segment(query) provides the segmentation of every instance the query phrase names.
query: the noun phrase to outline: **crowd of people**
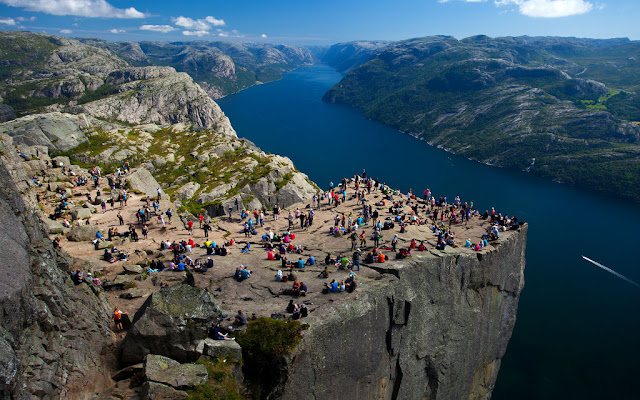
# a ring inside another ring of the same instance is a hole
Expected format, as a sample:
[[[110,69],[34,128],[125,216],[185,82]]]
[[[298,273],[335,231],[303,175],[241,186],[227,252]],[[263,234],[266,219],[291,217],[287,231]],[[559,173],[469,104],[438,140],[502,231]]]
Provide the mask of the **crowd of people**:
[[[474,240],[467,238],[463,247],[479,252],[498,239],[503,231],[516,228],[521,224],[516,217],[504,215],[492,208],[481,215],[474,207],[474,201],[463,202],[458,195],[451,201],[445,196],[437,198],[429,189],[424,190],[422,198],[417,197],[411,189],[405,194],[364,173],[344,178],[336,186],[331,181],[329,190],[314,195],[306,209],[282,210],[277,204],[270,209],[247,211],[236,200],[235,207],[229,206],[229,221],[238,222],[246,240],[240,247],[240,253],[256,252],[254,245],[261,245],[268,265],[272,261],[281,263],[274,280],[286,284],[281,293],[297,297],[305,297],[309,292],[309,286],[298,278],[299,273],[310,267],[318,271],[316,257],[322,259],[318,249],[311,250],[295,235],[310,232],[304,236],[325,234],[338,241],[334,248],[346,248],[335,257],[327,251],[319,278],[324,280],[320,292],[328,294],[355,291],[360,283],[356,274],[363,266],[388,262],[390,258],[403,259],[412,256],[412,251],[445,250],[447,246],[459,247],[455,227],[468,225],[471,218],[489,222],[485,232]],[[127,260],[130,254],[112,245],[102,248],[101,242],[121,237],[136,242],[148,238],[150,225],[167,234],[166,225],[172,223],[173,212],[170,207],[163,211],[160,206],[161,192],[159,187],[155,199],[147,196],[132,216],[135,220],[126,221],[122,211],[130,197],[122,184],[122,178],[129,170],[129,165],[123,165],[116,173],[107,177],[111,191],[119,194],[99,201],[103,213],[119,204],[116,225],[109,227],[106,239],[99,230],[94,241],[96,249],[103,249],[102,260],[112,263]],[[212,229],[210,217],[200,214],[193,219],[183,220],[188,237],[182,240],[161,240],[159,250],[172,255],[163,261],[159,256],[151,260],[146,268],[147,273],[169,270],[205,273],[214,267],[213,256],[227,256],[234,243],[233,239],[218,244],[208,238]],[[95,198],[88,193],[86,198],[94,204],[101,198],[100,185],[102,170],[93,167],[86,176],[74,176],[73,183],[78,186],[86,186],[90,180],[95,186]],[[57,187],[58,202],[54,217],[62,217],[68,207],[67,191]],[[333,214],[327,229],[311,231],[316,216],[321,211]],[[252,271],[248,266],[238,265],[231,275],[239,284],[252,278]],[[407,238],[412,226],[430,228],[433,238]],[[309,313],[305,305],[294,305],[292,299],[287,308],[293,319],[304,317]],[[98,277],[85,276],[78,269],[72,276],[74,283],[89,282],[100,285]],[[194,229],[196,225],[203,230],[203,243],[196,243]],[[193,255],[196,248],[206,250],[206,258]],[[38,177],[34,175],[33,182],[39,184]],[[286,222],[277,223],[282,215]],[[65,226],[71,226],[70,222],[65,219]],[[120,231],[119,226],[127,227],[125,231]],[[267,220],[275,222],[265,226]],[[339,274],[332,280],[331,274]]]

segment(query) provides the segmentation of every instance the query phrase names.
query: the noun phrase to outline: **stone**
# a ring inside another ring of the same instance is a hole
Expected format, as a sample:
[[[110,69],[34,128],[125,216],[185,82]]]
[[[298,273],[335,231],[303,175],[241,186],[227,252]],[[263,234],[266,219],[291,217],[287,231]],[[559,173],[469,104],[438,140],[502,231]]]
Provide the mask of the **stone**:
[[[64,228],[61,222],[48,218],[44,218],[44,222],[49,232],[49,234],[59,234],[64,232]]]
[[[96,238],[96,234],[99,230],[99,227],[95,225],[82,225],[80,226],[76,226],[72,227],[70,231],[67,235],[67,239],[70,241],[74,241],[76,242],[93,240]]]
[[[80,219],[85,220],[90,218],[92,213],[93,212],[89,209],[84,207],[76,207],[72,209],[69,212],[73,220],[78,220]]]
[[[35,190],[24,183],[30,178],[25,173],[22,160],[11,146],[11,138],[0,133],[0,147],[3,153],[0,157],[0,256],[0,309],[0,397],[9,399],[64,398],[85,398],[87,393],[98,392],[111,385],[110,370],[114,363],[113,352],[102,352],[115,344],[109,322],[110,310],[104,294],[91,291],[87,285],[74,286],[68,273],[72,268],[72,261],[65,251],[57,251],[47,237],[46,225],[42,223],[43,214],[37,203]],[[17,36],[27,34],[22,32],[12,32],[8,35]]]
[[[139,265],[124,265],[123,267],[125,275],[126,274],[140,274],[144,272],[144,269]]]
[[[166,269],[165,270],[156,272],[151,274],[151,280],[154,286],[161,286],[163,283],[172,286],[176,283],[185,283],[187,279],[186,272],[178,271],[173,271]]]
[[[146,357],[144,369],[145,378],[149,381],[165,384],[177,389],[185,389],[206,383],[208,380],[208,375],[206,367],[201,364],[196,364],[190,363],[186,364],[182,364],[172,359],[158,355],[150,354]]]
[[[215,340],[210,338],[206,338],[203,343],[203,353],[201,354],[214,358],[231,358],[237,360],[242,360],[242,350],[240,346],[236,341],[226,340]]]
[[[157,188],[160,186],[155,179],[147,169],[138,167],[131,170],[124,178],[125,185],[128,185],[129,189],[135,192],[139,192],[147,196],[153,197],[157,196]]]
[[[144,368],[144,363],[138,363],[124,368],[116,372],[111,378],[115,381],[119,381],[124,380],[130,378],[135,374],[143,372]]]
[[[142,297],[147,294],[147,291],[143,289],[132,288],[124,291],[119,297],[126,299],[133,299]]]
[[[103,250],[112,247],[112,245],[113,245],[111,241],[103,240],[99,240],[101,241],[98,241],[96,246],[96,250]]]
[[[102,282],[102,286],[105,290],[118,289],[122,290],[128,285],[132,284],[133,282],[132,278],[128,275],[118,275],[112,280]]]
[[[220,307],[214,296],[205,289],[195,288],[188,285],[179,284],[161,290],[152,294],[135,314],[132,325],[122,343],[121,350],[121,360],[125,363],[136,363],[142,361],[147,354],[159,354],[183,362],[195,361],[200,355],[196,350],[197,342],[206,338],[210,324],[222,314]]]
[[[16,116],[14,110],[11,106],[4,104],[0,104],[0,122],[4,122],[9,121],[16,118]]]
[[[33,145],[45,146],[51,150],[67,151],[79,145],[87,140],[85,132],[93,119],[89,118],[85,115],[77,115],[65,114],[58,112],[38,114],[29,115],[0,124],[0,133],[6,133],[13,137],[16,144]]]
[[[188,183],[184,185],[177,190],[177,198],[181,200],[187,200],[193,197],[200,187],[200,184],[199,184],[195,182],[188,182]]]
[[[114,200],[114,201],[118,201],[121,195],[125,194],[124,190],[115,188],[116,189],[112,189],[110,193],[110,198]]]
[[[71,164],[69,157],[63,156],[57,156],[52,159],[52,163],[54,167],[59,167],[68,168],[72,165]]]
[[[186,392],[177,390],[169,386],[163,384],[152,382],[145,382],[142,386],[140,395],[143,400],[186,400],[189,396]]]

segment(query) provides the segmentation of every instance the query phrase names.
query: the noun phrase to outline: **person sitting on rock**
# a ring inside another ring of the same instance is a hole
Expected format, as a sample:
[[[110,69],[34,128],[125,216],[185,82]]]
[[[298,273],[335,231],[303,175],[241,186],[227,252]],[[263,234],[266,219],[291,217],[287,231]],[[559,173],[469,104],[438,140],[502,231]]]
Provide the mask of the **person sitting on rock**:
[[[83,283],[84,279],[83,273],[80,269],[76,269],[72,275],[72,280],[75,285],[79,285],[79,284]]]
[[[242,265],[241,264],[239,271],[239,275],[240,279],[236,278],[238,281],[239,282],[240,282],[249,278],[251,274],[251,271],[246,267]]]
[[[333,292],[335,293],[339,291],[339,286],[337,282],[336,282],[334,278],[329,284],[325,284],[325,286],[330,290],[328,291]]]
[[[324,278],[328,278],[330,273],[327,266],[325,266],[325,268],[319,275],[319,277]]]
[[[424,241],[421,241],[420,245],[418,246],[418,250],[421,251],[427,250],[426,249],[426,245],[425,247]]]
[[[300,296],[306,296],[308,289],[307,285],[303,282],[301,282],[299,287],[298,294]]]
[[[299,320],[301,316],[300,310],[296,305],[296,307],[293,312],[291,318],[293,321],[297,321]]]
[[[296,296],[300,294],[299,293],[300,284],[298,281],[294,281],[292,287],[292,295]]]
[[[116,260],[113,256],[112,252],[108,249],[110,248],[105,248],[104,250],[103,257],[104,261],[106,261],[112,263],[116,261]]]
[[[245,242],[245,247],[244,245],[241,251],[241,253],[248,252],[249,252],[250,248],[250,244],[249,242]]]
[[[303,262],[302,258],[298,258],[300,259],[296,262],[296,267],[300,269],[304,269],[305,265],[304,260]]]
[[[215,321],[213,321],[211,326],[209,330],[209,337],[215,340],[235,340],[235,338],[230,338],[229,339],[228,334],[223,334],[221,330],[221,328],[219,322]]]
[[[194,263],[193,268],[194,272],[196,272],[205,273],[208,269],[209,268],[205,265],[207,264],[201,264],[200,260],[199,259]]]
[[[234,321],[233,325],[236,326],[243,326],[247,325],[247,319],[242,310],[238,310],[238,314],[234,317]]]
[[[306,262],[305,261],[305,265],[315,265],[315,259],[313,255],[310,255]]]
[[[281,282],[283,279],[283,275],[282,270],[278,270],[275,276],[276,281]]]
[[[295,300],[291,299],[288,304],[286,310],[286,312],[291,313],[296,309],[296,304],[295,306],[294,301]]]

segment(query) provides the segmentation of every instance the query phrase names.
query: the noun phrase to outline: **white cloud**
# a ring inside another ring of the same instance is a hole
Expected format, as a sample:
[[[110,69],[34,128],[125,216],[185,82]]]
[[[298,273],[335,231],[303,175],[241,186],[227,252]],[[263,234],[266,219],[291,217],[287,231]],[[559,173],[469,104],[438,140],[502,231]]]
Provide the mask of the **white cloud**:
[[[229,35],[230,34],[223,32],[218,33],[218,36],[221,37],[228,37]]]
[[[73,31],[68,29],[61,29],[60,32],[62,34],[69,34],[73,33]]]
[[[36,17],[34,16],[32,16],[28,18],[24,17],[17,17],[16,19],[19,21],[23,22],[28,21],[32,22],[36,20]]]
[[[211,16],[208,16],[203,19],[193,19],[188,17],[180,16],[172,18],[173,23],[178,26],[186,29],[191,31],[184,31],[187,32],[195,32],[208,31],[214,26],[224,26],[225,24],[224,20],[218,19]]]
[[[494,0],[496,6],[504,6],[513,5],[517,6],[520,13],[530,17],[553,18],[564,17],[583,14],[591,11],[594,7],[591,2],[583,0]]]
[[[217,19],[211,16],[207,16],[205,19],[207,22],[214,26],[225,26],[225,21],[221,19]]]
[[[190,31],[187,30],[182,32],[182,34],[186,36],[196,36],[200,37],[204,36],[209,35],[210,32],[206,30],[202,30]]]
[[[138,29],[143,30],[166,33],[177,30],[177,29],[169,25],[143,25]]]
[[[5,17],[0,17],[0,24],[2,24],[10,26],[14,26],[16,25],[16,21],[12,18],[8,17],[4,18]]]
[[[9,6],[23,8],[29,11],[38,12],[54,15],[73,15],[85,17],[127,18],[142,18],[146,15],[132,7],[124,9],[117,8],[108,3],[104,0],[0,0],[0,3]]]
[[[261,37],[262,38],[267,38],[267,35],[266,34],[262,34]]]
[[[110,32],[114,34],[125,33],[126,33],[126,31],[122,29],[121,29],[114,28],[109,31]]]

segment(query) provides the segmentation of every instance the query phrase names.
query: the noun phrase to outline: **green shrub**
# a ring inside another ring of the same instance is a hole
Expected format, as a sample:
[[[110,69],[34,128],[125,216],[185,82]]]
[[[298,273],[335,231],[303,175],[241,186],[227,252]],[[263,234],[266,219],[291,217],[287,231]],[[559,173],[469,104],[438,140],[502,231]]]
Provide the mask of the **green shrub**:
[[[233,375],[232,370],[237,366],[238,362],[234,360],[225,360],[221,358],[208,361],[198,361],[195,363],[204,365],[207,369],[209,379],[207,383],[199,385],[188,391],[189,399],[198,400],[212,399],[229,400],[239,400],[244,398],[240,393],[240,389],[238,383]]]

